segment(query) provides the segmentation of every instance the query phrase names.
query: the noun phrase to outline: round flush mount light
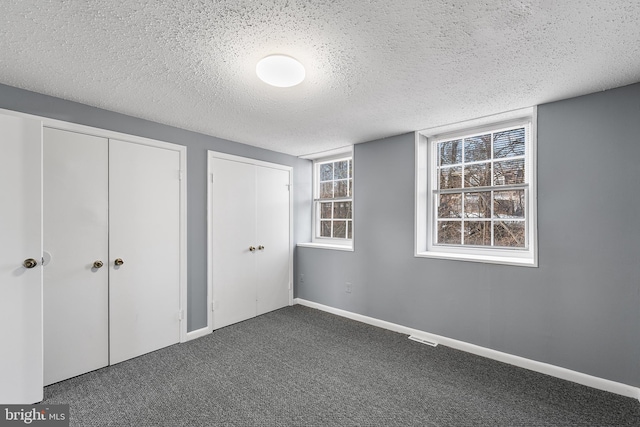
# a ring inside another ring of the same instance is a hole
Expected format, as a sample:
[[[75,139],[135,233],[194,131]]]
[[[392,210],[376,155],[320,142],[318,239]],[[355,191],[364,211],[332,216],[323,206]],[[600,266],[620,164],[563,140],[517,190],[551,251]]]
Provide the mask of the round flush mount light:
[[[305,77],[305,70],[302,64],[294,58],[286,55],[277,54],[275,55],[270,55],[262,59],[257,63],[256,72],[259,78],[267,84],[278,87],[292,87],[302,82]]]

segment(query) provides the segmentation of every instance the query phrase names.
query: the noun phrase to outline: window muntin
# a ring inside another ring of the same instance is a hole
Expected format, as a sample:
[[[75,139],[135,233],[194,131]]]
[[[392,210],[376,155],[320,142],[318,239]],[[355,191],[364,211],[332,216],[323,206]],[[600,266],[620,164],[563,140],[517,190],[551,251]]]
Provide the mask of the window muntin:
[[[317,241],[329,240],[335,243],[348,242],[353,238],[353,159],[348,157],[323,161],[315,161],[315,195],[314,199],[315,217],[315,225],[314,236]]]
[[[477,133],[461,137],[432,140],[437,181],[432,194],[435,220],[432,245],[524,249],[528,248],[527,217],[527,189],[525,159],[529,133],[528,125],[519,125],[489,132]]]

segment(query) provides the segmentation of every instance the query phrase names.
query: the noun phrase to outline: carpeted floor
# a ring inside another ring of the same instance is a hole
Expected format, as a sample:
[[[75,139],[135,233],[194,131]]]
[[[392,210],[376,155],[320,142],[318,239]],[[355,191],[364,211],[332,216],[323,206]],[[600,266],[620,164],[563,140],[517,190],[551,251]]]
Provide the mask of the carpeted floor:
[[[168,348],[46,387],[44,404],[69,403],[72,426],[449,426],[640,426],[640,401],[597,390],[441,346],[434,348],[408,340],[406,336],[301,306],[292,306],[219,330],[208,336]]]

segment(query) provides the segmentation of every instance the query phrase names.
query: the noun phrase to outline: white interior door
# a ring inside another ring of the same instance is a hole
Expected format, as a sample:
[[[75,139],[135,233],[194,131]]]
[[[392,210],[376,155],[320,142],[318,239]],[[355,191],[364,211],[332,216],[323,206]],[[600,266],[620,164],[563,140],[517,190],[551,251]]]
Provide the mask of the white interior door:
[[[42,301],[42,270],[41,266],[42,246],[42,126],[40,121],[0,115],[0,193],[2,197],[0,204],[0,342],[0,404],[31,404],[43,400]],[[37,266],[28,269],[22,265],[26,258],[37,262]]]
[[[46,386],[108,365],[108,229],[108,139],[66,131],[45,128],[43,145],[44,197],[44,250],[52,256],[44,269],[44,382]]]
[[[251,246],[256,248],[256,188],[255,184],[256,174],[254,165],[241,162],[211,157],[210,168],[213,174],[212,193],[212,206],[211,255],[214,309],[213,318],[213,330],[257,316],[256,315],[256,285],[255,266],[257,250],[250,250]]]
[[[177,151],[114,140],[109,141],[109,179],[110,203],[109,212],[110,234],[109,260],[110,282],[110,363],[113,364],[179,342],[180,332],[180,155]],[[114,263],[119,259],[124,262],[119,267]]]
[[[289,305],[290,263],[290,196],[289,192],[290,172],[285,170],[256,166],[257,177],[256,181],[257,189],[257,241],[259,250],[256,254],[258,278],[256,282],[257,288],[257,316]]]

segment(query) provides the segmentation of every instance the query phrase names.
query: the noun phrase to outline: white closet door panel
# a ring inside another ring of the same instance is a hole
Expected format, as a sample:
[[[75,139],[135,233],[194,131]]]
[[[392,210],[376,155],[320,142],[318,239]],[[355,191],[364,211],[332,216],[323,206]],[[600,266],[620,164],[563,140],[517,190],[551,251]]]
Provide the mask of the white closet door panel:
[[[103,367],[108,365],[108,139],[66,131],[44,128],[44,250],[52,255],[51,260],[44,269],[44,381],[47,385]],[[104,262],[103,268],[92,268],[95,261]]]
[[[178,152],[164,149],[114,140],[109,141],[110,228],[109,268],[110,274],[110,363],[113,364],[179,342],[180,265],[179,250],[180,189],[179,180],[180,160]],[[117,258],[124,260],[124,265],[116,267],[114,263]]]
[[[42,124],[38,121],[0,115],[0,192],[2,199],[0,206],[0,342],[0,404],[33,404],[43,399],[42,303],[42,184],[41,176],[42,148]],[[37,260],[37,266],[29,269],[23,267],[23,261],[29,258]]]
[[[265,248],[256,252],[258,278],[257,279],[257,316],[289,305],[289,291],[290,271],[289,267],[290,235],[290,201],[289,188],[290,180],[288,171],[265,167],[256,167],[257,173],[257,243]]]
[[[258,251],[249,251],[250,246],[257,247],[255,209],[256,197],[255,178],[255,167],[251,164],[215,158],[211,158],[211,169],[214,175],[212,201],[212,245],[213,297],[215,308],[213,318],[213,330],[256,316],[255,262]]]

